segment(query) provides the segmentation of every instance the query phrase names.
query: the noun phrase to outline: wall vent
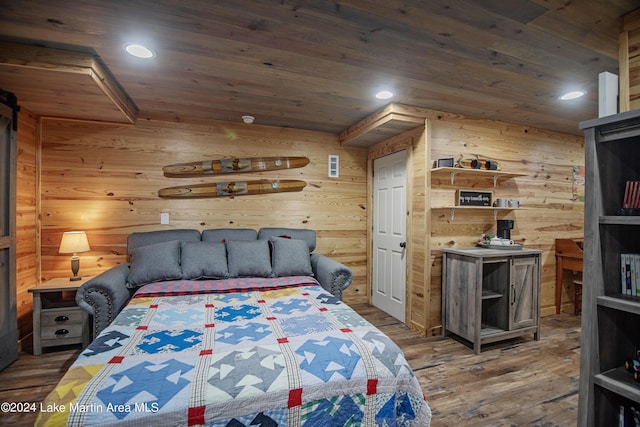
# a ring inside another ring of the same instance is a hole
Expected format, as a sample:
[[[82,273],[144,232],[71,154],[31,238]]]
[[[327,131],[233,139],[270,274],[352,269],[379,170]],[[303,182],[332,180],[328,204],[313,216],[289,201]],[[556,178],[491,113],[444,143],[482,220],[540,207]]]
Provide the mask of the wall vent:
[[[337,155],[329,155],[328,158],[328,177],[331,178],[338,178],[339,176],[339,156]]]

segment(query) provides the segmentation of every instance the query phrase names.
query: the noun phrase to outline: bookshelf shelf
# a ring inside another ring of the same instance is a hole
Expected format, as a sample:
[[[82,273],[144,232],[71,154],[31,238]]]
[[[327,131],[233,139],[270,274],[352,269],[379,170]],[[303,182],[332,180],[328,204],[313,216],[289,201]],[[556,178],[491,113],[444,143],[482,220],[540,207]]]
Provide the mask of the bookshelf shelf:
[[[608,215],[610,216],[605,215],[600,217],[599,223],[605,225],[609,224],[610,225],[623,225],[636,226],[640,226],[640,216],[616,216]]]
[[[614,296],[601,296],[597,298],[597,303],[599,306],[606,307],[630,313],[637,315],[640,315],[640,298],[636,297],[618,294]]]
[[[594,384],[604,388],[616,394],[624,397],[635,402],[640,403],[640,383],[636,383],[632,378],[632,375],[623,368],[625,367],[620,367],[618,368],[612,369],[594,376]]]

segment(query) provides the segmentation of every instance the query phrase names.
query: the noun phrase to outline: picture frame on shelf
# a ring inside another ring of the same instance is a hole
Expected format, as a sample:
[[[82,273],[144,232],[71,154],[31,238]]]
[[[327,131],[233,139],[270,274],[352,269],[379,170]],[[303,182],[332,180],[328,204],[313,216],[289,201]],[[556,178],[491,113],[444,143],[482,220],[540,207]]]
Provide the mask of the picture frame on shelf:
[[[492,205],[493,192],[489,191],[482,191],[468,190],[458,189],[456,192],[456,206],[466,206],[487,207],[491,207]]]

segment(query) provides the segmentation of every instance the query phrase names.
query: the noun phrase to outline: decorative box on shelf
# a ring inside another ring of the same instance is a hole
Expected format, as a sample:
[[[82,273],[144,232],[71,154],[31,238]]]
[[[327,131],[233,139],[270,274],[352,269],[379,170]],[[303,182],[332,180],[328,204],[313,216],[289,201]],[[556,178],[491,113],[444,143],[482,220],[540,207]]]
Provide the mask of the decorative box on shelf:
[[[488,207],[492,206],[492,197],[493,193],[490,191],[484,191],[464,190],[460,189],[456,191],[456,206],[474,206],[478,207],[481,206]]]

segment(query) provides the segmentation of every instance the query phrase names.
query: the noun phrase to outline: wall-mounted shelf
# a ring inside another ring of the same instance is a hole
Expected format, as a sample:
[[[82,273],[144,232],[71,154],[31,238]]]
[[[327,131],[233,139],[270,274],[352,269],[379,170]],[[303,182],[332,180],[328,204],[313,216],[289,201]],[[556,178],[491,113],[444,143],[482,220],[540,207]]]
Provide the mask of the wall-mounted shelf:
[[[443,206],[441,207],[432,207],[432,210],[442,210],[447,209],[451,211],[451,220],[453,221],[455,218],[455,211],[458,210],[489,211],[493,211],[494,217],[496,221],[498,212],[511,211],[516,210],[521,208],[502,207],[480,206]]]
[[[432,177],[443,177],[450,176],[451,185],[454,184],[456,175],[462,174],[466,177],[472,178],[477,177],[488,178],[493,178],[494,187],[496,186],[499,179],[508,179],[521,176],[526,176],[526,174],[520,173],[512,173],[499,171],[476,169],[470,169],[451,167],[442,167],[438,168],[432,168],[431,173]]]

